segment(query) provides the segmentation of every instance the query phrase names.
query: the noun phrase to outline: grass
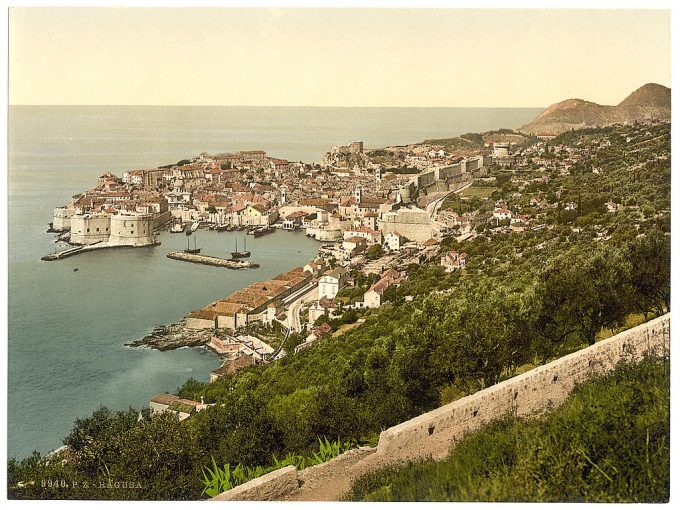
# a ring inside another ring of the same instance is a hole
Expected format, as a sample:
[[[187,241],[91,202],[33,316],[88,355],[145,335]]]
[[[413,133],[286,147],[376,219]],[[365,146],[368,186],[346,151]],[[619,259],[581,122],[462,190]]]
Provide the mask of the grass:
[[[360,321],[354,323],[341,325],[331,336],[336,337],[340,336],[346,332],[351,330],[361,325]]]
[[[578,388],[563,405],[547,415],[527,420],[511,417],[492,423],[461,440],[444,461],[413,463],[401,468],[391,468],[364,476],[356,482],[347,499],[365,501],[473,501],[488,502],[511,501],[552,502],[667,502],[669,498],[670,475],[669,422],[670,382],[668,361],[647,360],[637,365],[620,365],[611,375],[593,380]]]
[[[498,190],[498,188],[492,187],[477,187],[471,186],[460,193],[460,197],[471,197],[487,199],[496,191]]]
[[[630,314],[626,319],[625,324],[621,328],[612,330],[610,329],[604,329],[597,333],[595,337],[597,341],[603,340],[614,336],[620,332],[634,327],[639,325],[645,322],[645,318],[643,314],[639,313],[637,314]]]

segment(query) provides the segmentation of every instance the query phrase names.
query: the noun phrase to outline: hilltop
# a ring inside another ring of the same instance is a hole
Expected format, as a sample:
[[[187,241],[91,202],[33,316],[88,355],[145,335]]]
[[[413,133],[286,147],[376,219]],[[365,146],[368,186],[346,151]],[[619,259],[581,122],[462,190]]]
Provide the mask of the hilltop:
[[[530,123],[519,128],[520,131],[537,134],[558,134],[565,131],[587,127],[604,126],[619,123],[643,122],[653,120],[670,121],[671,109],[671,92],[670,88],[650,82],[634,91],[616,106],[602,105],[581,99],[568,99],[550,106],[540,114]]]

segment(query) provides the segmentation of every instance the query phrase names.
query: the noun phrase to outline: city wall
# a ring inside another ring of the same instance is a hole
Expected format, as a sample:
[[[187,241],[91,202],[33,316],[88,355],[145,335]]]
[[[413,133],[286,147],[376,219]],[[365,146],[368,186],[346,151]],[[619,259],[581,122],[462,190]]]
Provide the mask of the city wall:
[[[392,233],[398,233],[410,240],[418,242],[424,242],[433,237],[433,230],[429,220],[429,216],[426,211],[419,209],[408,209],[404,208],[397,211],[384,214],[381,220],[378,221],[379,227],[383,234]]]
[[[563,403],[575,386],[595,376],[609,372],[621,361],[638,362],[648,353],[668,357],[670,352],[670,313],[525,373],[392,427],[382,432],[376,450],[361,458],[353,466],[343,466],[336,476],[347,476],[348,472],[359,475],[392,464],[423,458],[443,459],[457,440],[487,423],[508,415],[525,416],[537,415],[550,410]],[[281,470],[268,474],[274,479],[271,484],[262,477],[244,484],[244,489],[235,488],[216,497],[223,500],[259,500],[284,497],[296,493],[300,484],[293,481],[299,477],[303,479],[303,472],[295,473],[287,468],[284,481],[278,474]],[[333,460],[323,465],[328,477],[333,477]],[[250,489],[257,486],[256,492]]]
[[[311,236],[318,241],[323,242],[333,242],[337,241],[342,240],[343,236],[341,229],[324,228],[308,227],[305,233]]]

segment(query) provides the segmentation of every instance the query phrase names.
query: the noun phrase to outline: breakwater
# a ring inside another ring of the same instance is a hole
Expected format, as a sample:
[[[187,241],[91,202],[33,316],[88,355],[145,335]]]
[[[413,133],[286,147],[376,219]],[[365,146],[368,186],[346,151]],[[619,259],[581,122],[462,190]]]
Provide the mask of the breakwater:
[[[166,257],[176,260],[207,265],[232,269],[241,269],[258,268],[259,264],[253,262],[247,261],[227,259],[204,255],[194,254],[190,254],[183,252],[169,252]]]
[[[41,261],[50,261],[61,260],[78,254],[97,250],[106,249],[137,248],[140,246],[125,245],[111,244],[107,242],[101,242],[91,243],[93,244],[75,246],[62,251],[49,254],[41,257]],[[155,246],[159,246],[161,243],[157,241],[151,244],[148,244],[142,247]]]

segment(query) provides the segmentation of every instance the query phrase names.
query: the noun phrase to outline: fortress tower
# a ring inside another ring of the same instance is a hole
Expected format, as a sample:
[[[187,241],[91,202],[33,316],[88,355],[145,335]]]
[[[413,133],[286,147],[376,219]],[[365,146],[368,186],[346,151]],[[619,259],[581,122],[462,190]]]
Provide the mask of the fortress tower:
[[[153,216],[148,214],[134,213],[126,213],[122,214],[116,214],[111,216],[111,234],[109,240],[110,245],[140,246],[151,245],[155,243],[155,239],[153,227]]]

